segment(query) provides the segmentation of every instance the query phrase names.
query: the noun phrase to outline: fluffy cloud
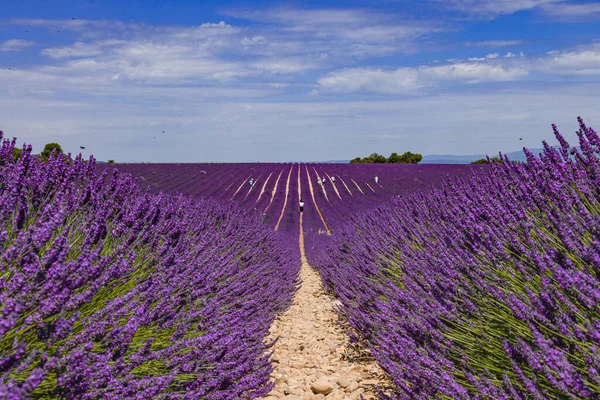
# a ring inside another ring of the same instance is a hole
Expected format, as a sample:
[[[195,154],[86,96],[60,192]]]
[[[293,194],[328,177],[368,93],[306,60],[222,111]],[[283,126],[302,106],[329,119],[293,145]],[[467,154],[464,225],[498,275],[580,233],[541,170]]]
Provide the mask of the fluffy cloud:
[[[418,72],[414,69],[408,68],[401,68],[393,70],[372,69],[364,68],[355,68],[335,71],[318,80],[319,88],[325,91],[339,93],[370,92],[388,94],[405,93],[409,93],[413,92],[420,87]]]
[[[450,29],[446,25],[436,21],[407,19],[393,14],[387,14],[365,9],[318,9],[314,10],[285,8],[276,8],[267,10],[256,11],[250,10],[228,10],[227,14],[238,18],[267,23],[271,26],[270,31],[273,35],[284,40],[294,42],[300,39],[310,48],[320,52],[359,56],[364,56],[390,54],[401,51],[414,50],[417,39],[434,32],[440,32]]]
[[[319,92],[346,93],[356,93],[409,94],[421,89],[429,89],[448,85],[475,84],[490,82],[506,82],[525,79],[529,76],[533,76],[542,81],[549,77],[551,81],[562,78],[600,76],[600,45],[596,43],[561,51],[553,51],[543,55],[527,58],[522,52],[518,55],[510,52],[501,57],[497,52],[483,57],[471,57],[464,61],[458,60],[449,60],[445,65],[426,65],[410,68],[387,69],[377,68],[361,68],[334,70],[318,80]]]
[[[31,19],[14,19],[10,22],[14,24],[37,27],[44,28],[55,28],[67,30],[80,31],[88,29],[101,29],[105,28],[118,29],[132,29],[135,27],[141,27],[144,25],[138,24],[127,24],[121,21],[103,20],[67,19],[62,20],[33,18]]]
[[[99,157],[121,160],[188,161],[290,160],[303,153],[314,159],[342,158],[399,146],[429,153],[445,150],[460,153],[459,143],[469,143],[468,152],[487,152],[484,148],[514,150],[506,131],[527,130],[535,126],[547,136],[543,123],[571,121],[578,113],[595,118],[593,74],[600,76],[599,47],[590,45],[537,56],[525,56],[515,47],[496,53],[496,48],[521,45],[521,40],[497,40],[466,43],[452,43],[450,35],[437,42],[429,33],[450,28],[428,21],[410,21],[401,16],[365,10],[299,10],[280,9],[237,15],[254,20],[252,24],[238,27],[221,21],[193,26],[149,26],[107,21],[67,21],[27,20],[19,23],[51,28],[71,29],[72,44],[47,45],[32,63],[0,70],[0,85],[7,93],[0,101],[0,129],[41,146],[55,136],[76,151],[83,139]],[[476,57],[428,63],[437,49],[442,42],[460,47],[460,51],[476,50]],[[369,148],[362,138],[367,133],[381,147]],[[418,57],[422,64],[412,64],[410,51],[423,51]],[[414,133],[422,128],[436,133],[423,138]],[[170,135],[154,141],[153,132],[164,130]],[[573,84],[584,75],[590,87]],[[490,94],[476,93],[482,83]],[[328,95],[307,97],[311,90]],[[555,117],[558,107],[567,118]],[[527,92],[527,85],[536,85],[535,91]],[[533,8],[529,2],[520,6]],[[257,152],[248,155],[249,147]]]
[[[133,85],[155,84],[168,85],[206,84],[212,81],[227,81],[252,75],[261,75],[261,68],[251,65],[248,59],[231,60],[233,54],[239,54],[242,46],[240,39],[241,29],[221,22],[216,24],[208,23],[193,27],[170,27],[163,29],[147,29],[142,32],[130,31],[124,36],[109,30],[103,38],[80,41],[68,46],[52,47],[42,50],[41,54],[61,62],[38,68],[45,76],[54,75],[94,79],[107,82],[122,82]],[[89,21],[75,26],[80,27],[90,26]]]
[[[53,58],[65,58],[86,57],[97,56],[103,54],[103,51],[100,45],[96,44],[91,45],[81,42],[77,42],[72,45],[60,47],[48,48],[42,50],[40,54]]]
[[[15,39],[11,39],[13,40],[8,40],[0,44],[0,52],[14,52],[21,51],[35,44],[35,42],[31,41]]]
[[[551,122],[557,123],[569,140],[574,140],[575,116],[581,115],[594,126],[600,119],[596,105],[597,84],[559,86],[542,90],[521,85],[485,93],[447,93],[440,95],[413,98],[371,101],[320,101],[300,102],[243,100],[236,102],[216,98],[207,91],[204,100],[192,90],[149,88],[129,95],[119,92],[114,99],[97,96],[71,101],[43,96],[24,97],[18,92],[0,99],[0,127],[10,136],[17,136],[20,142],[31,142],[38,151],[49,141],[59,141],[66,151],[78,152],[81,145],[101,159],[113,158],[118,161],[189,162],[212,161],[274,161],[348,159],[359,154],[396,151],[406,149],[424,154],[446,153],[463,154],[481,154],[515,150],[522,146],[538,147],[543,139],[552,140]],[[141,108],[137,100],[146,100]]]
[[[554,20],[573,21],[592,20],[596,20],[600,18],[600,2],[594,1],[587,1],[573,2],[569,0],[456,0],[428,0],[435,4],[442,4],[448,8],[468,15],[474,18],[489,19],[493,19],[499,16],[512,14],[521,11],[535,11]],[[475,42],[478,43],[488,43],[486,42]],[[499,43],[504,42],[500,40]]]
[[[460,62],[437,66],[422,66],[415,68],[402,68],[390,70],[361,68],[340,70],[332,72],[317,81],[321,91],[339,93],[351,93],[360,92],[390,94],[410,94],[421,88],[428,88],[446,83],[458,83],[475,84],[485,82],[512,81],[525,77],[529,73],[526,69],[515,67],[509,67],[498,64],[490,64],[478,62]]]
[[[551,3],[541,8],[542,12],[556,20],[576,20],[578,21],[585,20],[600,19],[600,2],[593,2],[591,3]]]
[[[227,81],[250,77],[259,81],[270,80],[269,76],[301,74],[310,70],[344,64],[354,59],[393,54],[408,46],[409,39],[424,34],[432,29],[428,23],[399,23],[390,17],[375,13],[364,13],[359,10],[333,11],[277,10],[260,14],[270,24],[250,29],[233,26],[224,22],[203,24],[190,27],[154,27],[137,24],[125,24],[118,21],[66,20],[46,20],[38,19],[14,20],[13,23],[39,27],[69,29],[76,31],[81,39],[71,45],[45,48],[40,53],[56,62],[40,69],[44,74],[73,75],[107,81],[119,81],[134,84],[165,84],[176,85],[205,84],[210,81]],[[324,23],[324,27],[314,33],[314,28]]]
[[[600,76],[600,45],[580,48],[572,51],[556,52],[550,52],[544,61],[538,65],[538,69],[543,72],[552,74],[570,76],[589,76],[596,75]]]
[[[264,59],[253,64],[253,67],[261,71],[265,71],[274,74],[292,74],[302,72],[310,69],[314,69],[318,68],[318,64],[309,58],[275,58],[271,59]]]
[[[467,46],[486,47],[492,47],[490,48],[499,47],[516,46],[521,44],[524,42],[521,40],[492,40],[488,41],[468,42],[466,44]]]
[[[540,7],[545,6],[563,1],[563,0],[481,0],[432,0],[435,2],[442,3],[447,7],[467,14],[479,18],[494,18],[501,15],[506,15],[525,10],[532,10]]]
[[[431,67],[427,66],[419,68],[419,72],[425,81],[428,77],[434,81],[461,81],[472,84],[476,83],[500,81],[512,81],[527,76],[528,72],[526,69],[515,66],[507,66],[499,64],[473,63],[458,63]]]

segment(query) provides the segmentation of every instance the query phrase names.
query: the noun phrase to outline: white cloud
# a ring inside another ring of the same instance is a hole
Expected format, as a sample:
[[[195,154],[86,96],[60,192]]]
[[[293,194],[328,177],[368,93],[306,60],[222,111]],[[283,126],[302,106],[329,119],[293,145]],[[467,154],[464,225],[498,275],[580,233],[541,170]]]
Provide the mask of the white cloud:
[[[525,69],[514,66],[510,67],[477,62],[458,62],[445,65],[435,66],[422,66],[415,68],[402,68],[390,70],[361,68],[333,71],[317,81],[322,91],[338,93],[355,93],[360,92],[390,94],[409,94],[414,93],[416,89],[427,88],[447,82],[473,84],[485,82],[512,81],[525,77],[529,72]]]
[[[512,81],[527,76],[528,72],[526,69],[517,67],[508,67],[498,64],[495,65],[482,63],[458,63],[449,65],[430,67],[423,67],[419,69],[420,73],[435,80],[448,81],[463,81],[467,83],[475,83],[499,81]]]
[[[467,46],[484,47],[501,47],[516,46],[521,44],[524,42],[521,40],[492,40],[488,41],[468,42],[466,44]]]
[[[502,148],[513,151],[520,143],[509,142],[511,132],[549,132],[543,124],[569,122],[579,113],[596,118],[597,109],[593,100],[597,87],[589,77],[600,73],[600,48],[589,45],[540,56],[517,57],[518,49],[496,53],[496,48],[522,45],[521,40],[496,40],[467,43],[478,57],[405,67],[406,56],[372,59],[430,47],[429,32],[451,30],[448,26],[425,20],[407,20],[402,16],[366,10],[313,10],[275,9],[237,15],[257,22],[241,28],[222,21],[191,26],[149,26],[111,21],[66,20],[23,20],[18,23],[42,27],[73,30],[77,39],[68,45],[46,45],[39,66],[0,71],[0,85],[7,94],[0,99],[0,128],[40,146],[56,136],[76,150],[84,139],[100,158],[164,161],[234,161],[253,160],[282,161],[304,157],[308,159],[342,158],[399,147],[424,152],[485,152]],[[480,2],[451,0],[453,7],[473,8],[478,17],[543,7],[543,1],[520,1]],[[362,93],[401,95],[380,101],[345,101],[349,98],[360,99]],[[476,84],[493,83],[493,94],[477,94]],[[381,140],[374,149],[362,139],[365,133]],[[153,141],[151,132],[166,130],[171,136]],[[589,86],[572,84],[577,76],[585,76]],[[527,91],[528,76],[535,77],[536,90]],[[314,74],[325,74],[314,84]],[[330,95],[308,97],[308,93]],[[418,135],[424,129],[433,134]]]
[[[236,27],[221,21],[217,23],[205,23],[190,27],[155,27],[104,20],[45,20],[39,19],[13,20],[14,23],[40,27],[76,30],[80,40],[70,45],[45,48],[40,53],[58,62],[50,66],[41,67],[44,73],[64,76],[74,74],[86,79],[95,79],[107,81],[128,81],[133,84],[165,84],[178,85],[203,84],[211,80],[219,82],[251,77],[257,81],[273,75],[291,75],[326,66],[333,67],[373,56],[389,55],[409,47],[410,36],[420,36],[428,30],[429,23],[406,22],[397,23],[387,16],[375,13],[363,13],[358,10],[337,11],[327,10],[308,11],[287,9],[287,11],[267,11],[261,14],[270,21],[268,25],[249,28]],[[329,23],[323,31],[311,32],[312,27],[325,22]]]
[[[103,54],[101,47],[95,44],[88,44],[81,42],[77,42],[70,46],[56,47],[43,49],[40,54],[53,58],[64,58],[87,57],[95,56]]]
[[[583,76],[600,75],[600,45],[593,45],[579,48],[573,51],[555,52],[550,52],[548,56],[542,62],[538,64],[538,69],[543,72],[552,74],[570,76]]]
[[[552,3],[544,6],[540,10],[546,15],[558,20],[579,20],[577,21],[595,19],[600,18],[600,2],[594,2],[592,3]]]
[[[587,1],[574,2],[570,0],[429,0],[435,3],[440,3],[449,8],[459,11],[475,18],[492,19],[504,15],[512,14],[516,12],[532,10],[540,13],[555,20],[573,21],[592,20],[600,19],[600,2],[595,1],[585,2]],[[506,42],[513,46],[512,41],[501,41],[500,39],[499,43]],[[485,46],[484,42],[480,42]]]
[[[198,26],[192,27],[174,27],[165,29],[165,33],[179,39],[195,40],[199,39],[210,40],[214,43],[214,39],[226,37],[240,33],[242,29],[233,26],[222,21],[218,23],[204,23]]]
[[[278,38],[276,42],[289,41],[294,42],[301,38],[304,51],[311,48],[320,52],[326,51],[337,54],[359,56],[392,54],[401,51],[412,51],[416,49],[415,40],[433,32],[440,32],[450,29],[439,21],[417,20],[411,20],[392,14],[388,14],[365,9],[320,9],[314,10],[286,8],[275,8],[261,11],[247,10],[228,10],[227,14],[236,17],[269,24],[269,31]]]
[[[562,51],[552,51],[543,56],[525,57],[524,53],[515,54],[510,52],[501,57],[498,53],[489,54],[485,57],[471,57],[466,60],[450,59],[443,65],[423,65],[411,68],[359,68],[335,70],[318,80],[319,92],[348,93],[410,94],[420,89],[422,93],[432,88],[451,85],[477,84],[487,82],[507,82],[524,79],[529,76],[534,76],[541,81],[548,79],[554,80],[559,78],[600,76],[600,44],[594,43]]]
[[[69,46],[53,47],[42,50],[42,54],[61,62],[57,64],[43,66],[36,68],[47,77],[52,75],[79,79],[83,81],[92,79],[105,82],[122,82],[134,85],[175,85],[206,84],[212,82],[222,82],[252,75],[258,76],[262,71],[254,67],[246,60],[230,61],[232,55],[240,52],[241,48],[239,34],[241,30],[221,22],[216,24],[203,24],[195,27],[169,28],[157,31],[152,29],[141,32],[130,32],[124,37],[118,34],[116,38],[110,38],[110,30],[98,40],[79,41]]]
[[[227,14],[235,17],[264,22],[275,23],[291,27],[295,30],[314,29],[324,25],[362,25],[369,19],[368,10],[348,9],[316,9],[312,10],[306,9],[284,8],[272,8],[267,10],[237,9],[231,9],[226,12]],[[373,15],[380,15],[371,13],[369,13]]]
[[[264,59],[255,63],[253,66],[259,70],[268,72],[272,74],[290,74],[302,72],[310,69],[314,69],[318,67],[317,63],[307,59],[289,58],[275,58],[273,59]]]
[[[409,68],[401,68],[393,70],[355,68],[335,71],[318,80],[319,87],[324,91],[340,93],[370,92],[387,94],[404,93],[410,93],[421,86],[418,82],[418,74],[416,70]]]
[[[267,39],[263,36],[258,35],[258,36],[247,37],[243,37],[240,41],[241,45],[245,47],[257,45],[263,45],[267,43]]]
[[[15,24],[45,28],[55,28],[67,30],[81,31],[87,29],[109,28],[116,29],[125,29],[123,28],[131,29],[136,26],[142,26],[139,24],[127,24],[120,21],[104,20],[67,19],[63,20],[50,19],[32,18],[30,19],[14,19],[10,21]]]
[[[29,47],[33,46],[36,42],[31,41],[16,39],[13,39],[0,43],[0,52],[16,52],[21,51]]]
[[[547,5],[561,2],[562,0],[433,0],[443,4],[447,7],[454,9],[473,16],[484,18],[494,18],[501,15],[506,15],[525,10],[532,10]]]
[[[245,100],[233,103],[214,98],[207,89],[204,99],[189,91],[152,88],[124,97],[117,95],[118,101],[106,101],[100,96],[91,96],[75,102],[24,94],[24,88],[11,85],[12,95],[0,98],[0,127],[8,135],[33,144],[38,152],[48,141],[58,141],[66,151],[78,152],[81,145],[100,159],[115,159],[119,161],[185,162],[220,161],[274,161],[348,159],[357,155],[373,152],[386,153],[408,150],[423,153],[482,154],[516,150],[523,145],[538,147],[543,139],[553,140],[550,123],[557,123],[569,141],[575,141],[576,115],[581,115],[594,126],[600,118],[596,102],[598,84],[585,84],[529,89],[522,87],[496,90],[489,93],[447,93],[443,95],[376,101],[322,101],[298,102]],[[137,102],[142,99],[146,101],[143,108]]]

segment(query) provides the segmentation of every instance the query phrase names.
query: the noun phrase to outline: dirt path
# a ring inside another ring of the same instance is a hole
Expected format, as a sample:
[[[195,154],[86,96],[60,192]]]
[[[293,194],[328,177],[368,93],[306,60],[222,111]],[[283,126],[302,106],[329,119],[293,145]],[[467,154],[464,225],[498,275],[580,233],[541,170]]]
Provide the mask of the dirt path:
[[[248,181],[251,177],[251,175],[249,175],[240,185],[236,191],[231,198],[232,200],[236,195],[240,190],[241,190],[244,185],[248,183]]]
[[[269,181],[273,173],[272,171],[268,176],[262,187],[262,188],[256,200],[255,199],[255,203],[259,201],[263,194],[265,190],[265,188]]]
[[[341,177],[338,176],[339,179],[342,183],[350,195],[353,196],[353,194],[350,190],[349,188]]]
[[[301,214],[300,219],[300,248],[302,260],[300,275],[302,285],[296,294],[289,310],[276,318],[271,328],[268,340],[280,337],[273,349],[272,360],[276,367],[271,376],[276,383],[275,388],[264,400],[313,400],[324,399],[329,400],[360,399],[361,394],[367,399],[376,399],[373,386],[385,378],[382,371],[367,354],[348,344],[348,336],[338,324],[339,318],[333,307],[339,303],[324,291],[318,273],[309,266],[305,257],[303,231]]]
[[[327,202],[330,202],[328,197],[327,192],[325,185],[326,184],[320,184],[322,190],[325,196]],[[323,176],[319,174],[314,166],[313,169],[318,179],[320,177],[318,176]]]
[[[367,181],[364,181],[364,182],[369,188],[372,192],[375,192],[375,190],[369,185]]]
[[[251,193],[253,189],[257,184],[257,183],[260,179],[262,175],[261,173],[257,178],[258,179],[254,180],[252,187],[251,185],[250,187],[244,198],[245,199],[247,198],[250,193]]]
[[[266,212],[271,205],[274,199],[281,176],[284,170],[282,169],[278,176],[277,181],[276,179],[275,185],[272,191],[271,196],[269,203],[265,209]]]
[[[352,181],[356,186],[360,192],[364,195],[364,192],[363,191],[355,180],[351,178]]]
[[[283,205],[280,216],[274,229],[276,232],[278,229],[281,221],[284,215],[286,209],[288,198],[290,182],[290,178],[293,170],[293,164],[288,175],[285,194],[285,197]]]
[[[311,195],[313,202],[314,205],[327,232],[327,234],[331,235],[331,231],[326,223],[324,218],[319,208],[315,198],[310,174],[307,166],[305,166],[306,171]]]
[[[336,186],[336,183],[332,180],[330,175],[326,172],[325,173],[331,183],[333,188],[337,195],[340,200],[342,200],[342,198]]]

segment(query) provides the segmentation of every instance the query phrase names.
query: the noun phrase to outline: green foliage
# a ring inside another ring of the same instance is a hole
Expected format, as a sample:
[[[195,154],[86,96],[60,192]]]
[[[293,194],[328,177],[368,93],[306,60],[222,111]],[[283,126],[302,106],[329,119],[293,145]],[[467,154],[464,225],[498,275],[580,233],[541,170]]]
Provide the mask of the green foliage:
[[[19,160],[22,156],[22,149],[20,148],[15,147],[13,150],[13,157],[15,161]]]
[[[407,152],[401,155],[394,152],[387,158],[384,156],[377,153],[373,153],[367,157],[363,158],[357,157],[350,161],[351,164],[362,163],[394,163],[411,164],[415,164],[419,163],[422,159],[422,155],[417,153]]]
[[[386,157],[377,153],[373,153],[367,158],[367,162],[370,163],[386,163],[387,161]]]
[[[502,160],[501,159],[497,157],[492,157],[488,163],[488,158],[484,158],[471,162],[471,164],[485,164],[492,163],[497,164],[502,162]]]
[[[115,163],[114,159],[110,159],[106,162],[109,164],[114,164]]]
[[[388,163],[401,163],[400,161],[402,156],[399,155],[395,152],[393,152],[388,159]]]
[[[54,150],[59,153],[63,153],[62,147],[57,143],[47,143],[44,148],[40,154],[40,155],[43,160],[47,160],[50,156],[51,155],[53,150]]]
[[[417,153],[413,153],[409,151],[401,155],[397,155],[396,153],[392,153],[389,158],[388,161],[390,163],[414,164],[415,164],[419,163],[422,159],[422,155]]]

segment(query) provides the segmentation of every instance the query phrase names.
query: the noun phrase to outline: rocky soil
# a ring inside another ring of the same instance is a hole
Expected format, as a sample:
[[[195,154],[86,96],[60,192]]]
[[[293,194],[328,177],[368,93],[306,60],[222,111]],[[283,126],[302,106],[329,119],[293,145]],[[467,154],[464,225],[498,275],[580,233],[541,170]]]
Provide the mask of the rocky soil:
[[[340,317],[334,310],[337,301],[328,295],[323,289],[318,273],[309,266],[304,255],[303,235],[301,230],[300,245],[302,257],[302,265],[300,274],[302,285],[296,294],[289,310],[277,318],[271,327],[269,340],[279,337],[278,341],[274,346],[272,360],[276,368],[271,377],[276,384],[274,389],[265,399],[271,400],[284,399],[288,400],[327,399],[333,400],[360,399],[361,395],[366,399],[378,398],[372,386],[387,381],[382,370],[376,364],[368,352],[350,344],[348,336],[340,325]]]

